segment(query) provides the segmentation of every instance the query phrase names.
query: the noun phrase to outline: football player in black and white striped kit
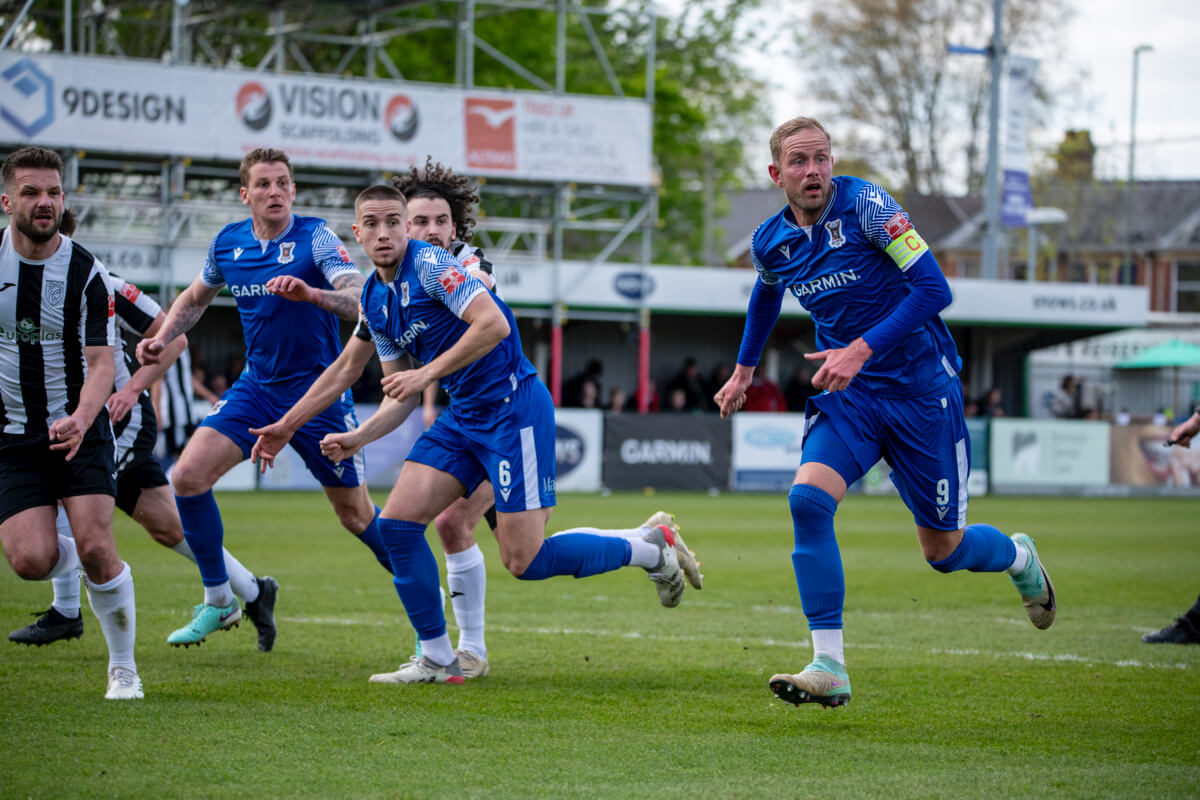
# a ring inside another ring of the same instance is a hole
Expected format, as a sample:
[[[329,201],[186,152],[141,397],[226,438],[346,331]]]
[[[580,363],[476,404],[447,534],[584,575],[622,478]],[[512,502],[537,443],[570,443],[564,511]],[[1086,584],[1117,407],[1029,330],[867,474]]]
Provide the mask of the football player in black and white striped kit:
[[[13,570],[25,580],[41,580],[74,573],[82,564],[89,598],[109,649],[106,699],[142,699],[143,689],[134,658],[136,619],[134,587],[129,567],[118,556],[112,525],[116,486],[113,435],[105,405],[114,380],[114,301],[105,267],[91,254],[58,232],[65,205],[61,158],[52,150],[31,146],[12,152],[0,169],[3,191],[0,202],[12,225],[0,233],[0,543]],[[62,500],[75,532],[74,541],[55,532],[57,501]]]
[[[115,382],[107,406],[116,440],[117,506],[161,544],[195,563],[195,557],[186,541],[174,497],[162,468],[152,454],[157,436],[157,419],[148,389],[163,376],[178,354],[186,351],[187,339],[182,335],[170,343],[160,364],[140,368],[124,345],[123,336],[114,351]],[[33,624],[11,633],[9,639],[17,643],[39,645],[82,636],[83,629],[78,578],[72,575],[53,578],[54,598],[51,607]],[[226,550],[222,551],[233,592],[246,603],[246,611],[259,632],[259,650],[271,650],[276,634],[273,611],[278,586],[271,577],[257,578]],[[157,302],[120,276],[109,273],[119,331],[138,337],[156,335],[166,316]],[[60,508],[57,523],[59,534],[72,535],[65,513]],[[69,235],[74,230],[69,210],[62,230]]]

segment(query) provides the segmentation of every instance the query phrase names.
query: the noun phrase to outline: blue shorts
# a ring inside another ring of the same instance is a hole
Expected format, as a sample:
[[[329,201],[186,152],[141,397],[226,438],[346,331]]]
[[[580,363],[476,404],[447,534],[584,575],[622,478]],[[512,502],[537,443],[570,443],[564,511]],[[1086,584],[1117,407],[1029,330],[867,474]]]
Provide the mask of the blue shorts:
[[[835,469],[850,486],[883,457],[892,469],[890,477],[918,526],[941,530],[956,530],[966,525],[970,443],[962,406],[961,384],[956,379],[945,384],[942,391],[918,397],[883,397],[858,390],[854,382],[844,391],[809,398],[801,463],[818,462]]]
[[[417,441],[408,456],[409,460],[449,473],[461,482],[469,495],[485,480],[490,480],[494,488],[496,512],[509,513],[555,506],[555,421],[553,404],[549,392],[535,375],[524,380],[503,404],[483,414],[463,414],[456,412],[453,403]]]
[[[300,396],[283,398],[244,372],[224,394],[200,424],[218,431],[241,447],[244,458],[249,458],[256,437],[249,433],[249,429],[262,427],[280,419]],[[302,458],[309,471],[324,487],[356,487],[364,482],[365,464],[361,450],[353,458],[334,464],[320,452],[319,443],[326,434],[348,432],[357,426],[351,394],[347,390],[337,401],[298,430],[289,444]]]

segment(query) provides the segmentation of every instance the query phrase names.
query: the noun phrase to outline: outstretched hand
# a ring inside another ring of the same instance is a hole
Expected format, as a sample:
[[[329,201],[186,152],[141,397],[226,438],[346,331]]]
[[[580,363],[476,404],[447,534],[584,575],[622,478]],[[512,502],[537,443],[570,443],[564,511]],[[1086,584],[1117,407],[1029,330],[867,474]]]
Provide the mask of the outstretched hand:
[[[292,438],[292,432],[279,421],[260,428],[248,430],[251,434],[259,437],[251,449],[251,461],[258,465],[260,473],[264,474],[269,467],[273,467],[275,458]]]

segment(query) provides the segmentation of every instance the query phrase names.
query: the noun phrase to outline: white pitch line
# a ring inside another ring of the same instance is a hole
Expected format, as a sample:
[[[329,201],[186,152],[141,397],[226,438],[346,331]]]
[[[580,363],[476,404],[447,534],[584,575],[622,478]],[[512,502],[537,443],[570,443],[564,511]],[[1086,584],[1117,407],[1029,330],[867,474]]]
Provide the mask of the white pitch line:
[[[1070,653],[1045,653],[1022,651],[996,651],[956,648],[921,648],[882,643],[847,643],[846,650],[893,650],[962,657],[1006,658],[1033,661],[1072,663],[1123,668],[1128,667],[1148,669],[1193,670],[1198,665],[1181,662],[1157,662],[1125,659],[1108,660]],[[712,642],[715,637],[670,635],[635,631],[615,631],[604,629],[535,627],[525,628],[491,624],[487,628],[492,631],[525,636],[586,636],[671,642]],[[394,622],[348,618],[285,617],[282,622],[301,624],[384,627],[391,626]],[[781,640],[766,638],[749,641],[758,646],[785,647],[806,650],[811,649],[808,640]],[[747,639],[732,636],[742,642]]]

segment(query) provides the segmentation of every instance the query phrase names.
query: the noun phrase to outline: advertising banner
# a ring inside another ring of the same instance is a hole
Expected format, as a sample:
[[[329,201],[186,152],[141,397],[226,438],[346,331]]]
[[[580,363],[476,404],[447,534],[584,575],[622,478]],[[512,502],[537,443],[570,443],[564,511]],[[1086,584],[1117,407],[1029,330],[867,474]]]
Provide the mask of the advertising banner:
[[[508,92],[381,81],[162,64],[157,62],[54,54],[0,53],[0,142],[37,143],[52,147],[233,160],[256,147],[283,148],[295,164],[397,172],[424,163],[427,155],[461,173],[532,180],[579,181],[644,186],[652,183],[650,108],[644,101],[604,97]]]
[[[1003,177],[1001,209],[1002,224],[1009,227],[1025,226],[1028,213],[1033,207],[1029,175],[1030,169],[1028,137],[1035,88],[1035,75],[1039,63],[1037,59],[1010,53],[1005,60],[1006,88],[1003,119],[1004,125],[1001,163]]]
[[[729,488],[731,459],[731,422],[713,415],[673,414],[661,413],[648,415],[605,414],[604,426],[603,485],[611,489],[621,490],[668,489],[701,491],[713,489],[722,490]]]
[[[1113,426],[1111,433],[1111,484],[1132,486],[1191,488],[1200,487],[1200,439],[1193,439],[1190,447],[1166,446],[1172,426],[1143,425]]]
[[[789,491],[800,463],[805,416],[799,413],[737,413],[732,418],[732,442],[733,488],[740,491]]]
[[[995,418],[991,423],[990,460],[990,478],[993,491],[1052,491],[1066,487],[1078,488],[1107,486],[1109,481],[1110,427],[1107,422],[1074,420],[1048,420]]]
[[[556,492],[576,491],[588,492],[599,491],[601,484],[603,411],[594,409],[557,409],[555,413],[556,423]]]

